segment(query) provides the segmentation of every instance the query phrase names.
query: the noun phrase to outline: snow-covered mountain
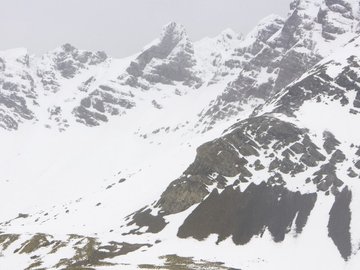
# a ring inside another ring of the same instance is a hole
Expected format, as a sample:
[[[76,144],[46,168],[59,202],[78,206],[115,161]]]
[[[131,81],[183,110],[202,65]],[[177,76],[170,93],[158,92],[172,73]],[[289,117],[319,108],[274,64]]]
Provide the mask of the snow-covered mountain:
[[[319,61],[333,52],[335,48],[345,44],[348,40],[357,35],[359,20],[359,1],[346,1],[300,0],[292,2],[289,16],[285,19],[275,16],[270,16],[262,21],[245,39],[242,45],[236,49],[233,60],[229,63],[241,68],[237,78],[227,85],[227,89],[213,101],[209,105],[208,109],[204,110],[202,120],[209,128],[220,119],[225,119],[237,114],[239,110],[243,109],[244,105],[255,101],[258,104],[262,102],[302,75],[306,71]]]
[[[359,35],[360,5],[359,0],[297,0],[292,2],[288,16],[284,18],[274,15],[265,18],[245,37],[229,29],[214,37],[192,42],[183,26],[173,22],[164,27],[159,39],[154,40],[139,53],[124,59],[112,59],[102,52],[83,51],[66,44],[40,57],[30,55],[24,48],[0,52],[0,186],[2,190],[0,220],[0,269],[149,269],[357,269],[360,262],[360,62],[360,39]]]

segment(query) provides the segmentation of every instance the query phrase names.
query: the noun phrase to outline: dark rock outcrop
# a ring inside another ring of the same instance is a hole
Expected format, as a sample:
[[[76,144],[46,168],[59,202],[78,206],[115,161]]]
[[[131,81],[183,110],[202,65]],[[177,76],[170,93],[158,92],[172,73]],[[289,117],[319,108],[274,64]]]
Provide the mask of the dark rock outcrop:
[[[4,58],[0,58],[0,128],[8,130],[16,130],[21,123],[26,121],[33,120],[36,118],[33,111],[33,107],[37,105],[37,100],[38,94],[35,88],[35,81],[32,75],[33,75],[29,66],[29,56],[26,51],[20,49],[20,50],[12,52],[13,56],[7,58],[5,53]]]
[[[204,144],[197,149],[197,155],[194,161],[179,179],[172,182],[162,195],[157,204],[166,214],[172,214],[180,212],[195,204],[200,202],[209,194],[208,187],[214,184],[221,189],[225,188],[228,184],[227,177],[233,177],[238,176],[240,182],[246,182],[263,167],[258,166],[252,171],[253,165],[248,163],[248,157],[260,157],[270,163],[268,168],[269,177],[262,180],[274,185],[282,185],[286,184],[283,180],[284,176],[289,175],[294,176],[310,167],[316,167],[327,158],[321,153],[321,149],[311,141],[306,129],[301,129],[290,123],[268,116],[262,116],[247,119],[231,127],[223,137]],[[282,153],[282,158],[275,158],[271,155],[263,155],[268,151],[274,153]],[[342,186],[342,181],[337,179],[330,183],[338,186]],[[337,154],[336,158],[340,158]]]
[[[107,55],[101,51],[95,53],[87,51],[80,51],[70,44],[65,44],[55,53],[54,64],[55,69],[59,71],[61,75],[65,78],[73,78],[79,69],[85,68],[86,65],[95,65],[99,64],[103,62],[107,59]]]
[[[158,83],[171,84],[174,82],[182,82],[187,85],[192,85],[200,83],[201,80],[198,78],[193,69],[196,63],[193,45],[190,41],[185,31],[184,27],[173,22],[164,27],[164,29],[160,39],[157,43],[146,49],[133,61],[127,69],[127,73],[134,78],[141,77],[152,83]]]
[[[350,229],[351,214],[350,205],[352,198],[352,193],[346,186],[342,192],[335,197],[335,201],[331,210],[329,214],[329,221],[328,226],[329,236],[337,247],[343,258],[346,260],[351,256],[352,251],[352,247]]]
[[[317,65],[307,73],[307,76],[284,89],[281,95],[275,95],[262,106],[261,106],[254,111],[253,115],[257,115],[261,110],[262,108],[275,103],[276,107],[272,112],[275,113],[281,113],[294,118],[296,112],[306,101],[315,100],[320,103],[323,99],[330,100],[333,102],[337,102],[343,106],[347,105],[349,102],[347,95],[350,92],[354,91],[358,92],[360,90],[359,86],[360,78],[355,70],[359,70],[360,64],[360,59],[356,56],[351,56],[347,58],[347,64],[334,79],[328,75],[328,70],[340,64],[335,61],[330,61],[321,65]],[[332,141],[332,144],[336,143],[335,138],[331,138],[331,134],[324,134],[324,138]],[[349,47],[356,46],[356,41],[354,40],[348,44]],[[342,50],[345,54],[347,50],[345,46]],[[308,91],[304,91],[305,88]],[[326,145],[327,148],[330,147]],[[326,150],[330,151],[331,149]]]
[[[162,214],[159,214],[155,216],[151,214],[151,210],[149,209],[144,208],[140,210],[131,215],[131,221],[126,225],[128,226],[135,225],[139,228],[131,231],[127,234],[135,234],[139,233],[138,230],[143,227],[148,227],[146,232],[153,233],[157,233],[163,230],[163,229],[167,224],[164,219]],[[130,217],[129,215],[128,220]]]
[[[85,124],[89,126],[96,126],[103,122],[108,122],[108,115],[122,115],[126,113],[126,111],[134,107],[136,102],[131,101],[133,97],[131,93],[123,92],[106,85],[100,85],[97,89],[92,92],[85,98],[81,100],[80,105],[73,110],[73,113],[77,119],[77,121]]]
[[[253,236],[264,234],[264,230],[268,229],[276,242],[280,242],[284,240],[285,236],[290,230],[294,223],[297,233],[301,233],[314,206],[317,196],[316,194],[302,194],[289,191],[285,188],[280,186],[272,187],[264,183],[258,185],[250,184],[248,188],[243,192],[238,189],[234,189],[230,186],[220,193],[215,189],[186,219],[183,225],[179,228],[178,235],[181,238],[193,237],[199,240],[203,240],[211,234],[219,234],[218,243],[231,235],[235,244],[243,245],[249,242]]]

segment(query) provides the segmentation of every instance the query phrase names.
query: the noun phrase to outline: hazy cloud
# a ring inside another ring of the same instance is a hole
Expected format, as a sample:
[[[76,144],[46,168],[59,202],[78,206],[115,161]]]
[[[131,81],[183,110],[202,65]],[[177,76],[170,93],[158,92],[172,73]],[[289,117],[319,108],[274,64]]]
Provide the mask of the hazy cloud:
[[[262,18],[272,13],[286,15],[291,0],[143,0],[0,0],[1,15],[0,22],[1,50],[16,47],[25,47],[34,53],[39,54],[52,49],[64,43],[69,42],[80,48],[95,50],[105,50],[109,55],[120,57],[135,53],[150,41],[159,36],[162,26],[170,21],[176,21],[185,25],[191,38],[197,40],[207,36],[215,36],[226,28],[231,28],[238,32],[247,33]]]

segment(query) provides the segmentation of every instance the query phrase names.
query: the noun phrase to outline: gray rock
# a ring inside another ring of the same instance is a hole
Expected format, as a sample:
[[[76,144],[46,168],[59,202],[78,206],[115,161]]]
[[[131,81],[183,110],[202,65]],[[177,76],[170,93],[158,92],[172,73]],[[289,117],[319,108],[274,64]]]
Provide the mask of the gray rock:
[[[127,73],[132,77],[141,77],[152,83],[159,83],[170,84],[174,82],[182,82],[187,85],[195,85],[201,83],[200,79],[196,74],[195,70],[193,69],[196,63],[193,46],[188,37],[183,26],[174,23],[170,23],[164,28],[159,42],[142,52],[135,61],[133,61],[127,69]]]
[[[205,184],[210,182],[209,179],[203,176],[193,176],[188,178],[184,177],[177,180],[170,184],[169,186],[161,196],[160,200],[158,202],[157,206],[161,206],[162,211],[166,214],[174,214],[185,210],[191,206],[202,201],[204,197],[208,195],[208,191]]]
[[[98,52],[94,53],[86,51],[80,51],[70,44],[66,44],[61,47],[60,51],[55,53],[54,63],[55,69],[59,71],[64,78],[73,78],[77,74],[79,70],[85,68],[87,64],[90,65],[95,65],[99,64],[103,62],[107,59],[107,55],[103,52]]]
[[[341,150],[337,149],[333,154],[331,157],[330,162],[331,163],[343,163],[341,162],[345,161],[346,157],[345,155]]]
[[[310,157],[312,153],[316,161],[324,158],[316,152],[311,152],[311,148],[316,148],[305,135],[307,131],[303,129],[298,128],[292,124],[282,121],[272,117],[264,116],[242,121],[230,128],[231,132],[221,138],[215,140],[204,144],[197,149],[197,155],[194,161],[185,172],[183,176],[171,183],[167,189],[162,195],[157,205],[167,214],[171,214],[183,211],[194,204],[202,201],[208,194],[207,186],[216,183],[220,189],[225,187],[227,180],[223,177],[233,177],[239,175],[239,182],[244,182],[251,181],[252,173],[249,169],[250,166],[246,158],[249,156],[259,156],[259,149],[268,149],[271,144],[274,151],[283,151],[287,149],[296,142],[302,140],[307,147],[306,152]],[[305,170],[305,166],[292,161],[288,158],[284,157],[283,161],[275,159],[271,162],[270,169],[281,173],[294,175]],[[275,173],[274,177],[268,180],[273,184],[280,185],[285,184],[280,173]],[[255,170],[260,170],[265,167],[256,161]],[[215,178],[210,176],[214,174],[218,176]]]
[[[329,214],[329,221],[328,226],[329,236],[337,247],[342,257],[346,260],[351,256],[352,252],[352,247],[350,230],[350,226],[351,214],[350,205],[352,198],[352,193],[346,186],[342,192],[337,195],[335,201],[331,210]]]
[[[335,137],[333,134],[327,131],[326,130],[323,134],[324,142],[323,146],[326,151],[328,154],[332,153],[340,143]]]
[[[6,68],[5,60],[0,57],[0,72],[4,72]]]
[[[87,97],[81,100],[80,105],[73,110],[73,113],[76,118],[78,122],[83,123],[89,126],[96,126],[103,122],[108,122],[108,115],[120,115],[124,114],[128,110],[132,109],[136,105],[131,99],[133,98],[128,93],[124,93],[116,90],[108,86],[104,85],[100,85],[99,88],[90,93]]]
[[[350,178],[354,178],[358,177],[358,174],[356,173],[355,172],[351,167],[348,169],[348,175]]]
[[[359,160],[355,163],[355,167],[360,170],[360,160]]]
[[[238,245],[243,245],[249,242],[253,236],[261,236],[266,228],[269,230],[275,242],[280,242],[284,240],[292,224],[295,223],[297,233],[301,233],[314,206],[317,198],[316,194],[310,194],[302,195],[299,193],[293,193],[282,187],[271,187],[263,183],[258,186],[251,184],[246,190],[242,192],[238,189],[234,189],[230,186],[220,193],[216,189],[187,217],[178,232],[178,237],[183,238],[192,237],[199,240],[203,240],[213,233],[218,235],[218,243],[226,239],[231,236],[234,243]]]

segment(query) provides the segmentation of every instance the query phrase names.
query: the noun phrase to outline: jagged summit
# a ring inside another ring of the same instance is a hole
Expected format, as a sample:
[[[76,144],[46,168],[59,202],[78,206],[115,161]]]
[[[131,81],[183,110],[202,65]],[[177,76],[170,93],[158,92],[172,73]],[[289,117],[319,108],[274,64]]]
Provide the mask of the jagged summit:
[[[340,35],[349,32],[355,32],[360,20],[359,11],[360,5],[359,1],[343,0],[327,0],[319,12],[318,17],[318,22],[323,25],[323,37],[330,39],[335,39],[336,35]]]
[[[188,39],[188,36],[185,27],[181,24],[174,22],[170,22],[163,27],[162,32],[160,38],[160,40],[169,39],[175,44],[181,41],[181,40]]]
[[[283,27],[284,22],[284,18],[278,15],[273,14],[266,17],[260,21],[254,29],[247,34],[243,44],[244,47],[248,45],[250,45],[257,42],[265,42],[280,29]]]
[[[90,57],[91,56],[96,57],[96,56],[102,59],[103,60],[107,59],[108,57],[104,51],[96,51],[81,50],[79,49],[75,46],[69,43],[64,43],[64,44],[45,54],[45,55],[49,55],[53,54],[56,55],[63,54],[61,55],[66,55],[73,58],[80,58],[80,60],[84,63],[85,63],[89,60],[86,56]],[[95,64],[94,62],[92,63],[89,62],[89,64]]]
[[[236,49],[231,61],[227,61],[228,66],[239,70],[238,77],[230,83],[219,97],[210,104],[208,110],[203,111],[202,121],[210,127],[216,122],[226,119],[231,115],[238,115],[239,110],[244,111],[243,107],[253,103],[260,104],[298,78],[307,70],[340,47],[345,45],[348,41],[356,36],[359,23],[359,1],[341,0],[324,1],[320,0],[299,0],[291,2],[289,16],[284,19],[273,15],[261,21],[246,37],[241,45]]]
[[[104,51],[100,51],[94,52],[82,50],[77,49],[77,48],[69,43],[66,43],[61,46],[52,51],[51,51],[44,56],[49,58],[56,62],[61,62],[68,61],[79,62],[79,64],[87,65],[96,65],[105,61],[108,57]]]
[[[68,43],[38,58],[18,51],[0,52],[0,200],[4,206],[0,212],[0,269],[177,269],[249,270],[270,269],[299,269],[358,270],[360,259],[360,59],[359,55],[360,39],[357,32],[359,0],[298,0],[292,2],[289,15],[285,18],[274,15],[266,17],[244,38],[230,30],[225,30],[217,36],[192,43],[183,26],[173,22],[166,25],[158,38],[136,55],[123,59],[108,58],[100,53],[80,50]]]
[[[66,52],[73,52],[77,50],[77,48],[71,44],[70,43],[66,43],[64,44],[58,49],[62,50]]]
[[[67,43],[47,53],[37,60],[36,66],[37,74],[40,78],[44,89],[51,92],[58,92],[61,87],[61,80],[65,79],[68,80],[73,79],[90,68],[104,63],[108,58],[105,52],[101,51],[95,52],[80,50],[68,43]]]
[[[130,65],[127,69],[128,74],[136,78],[141,77],[145,78],[149,83],[161,83],[170,84],[174,81],[179,81],[185,84],[190,85],[196,84],[200,82],[200,78],[197,77],[196,71],[192,69],[195,66],[196,62],[194,55],[194,50],[192,42],[189,39],[183,26],[173,22],[172,22],[164,26],[160,39],[155,42],[144,50]]]
[[[302,38],[313,32],[321,32],[321,37],[327,40],[334,40],[349,32],[355,32],[359,22],[359,10],[360,6],[359,1],[353,0],[301,0],[296,0],[291,3],[291,10],[282,32],[278,38],[278,44],[288,49]]]

